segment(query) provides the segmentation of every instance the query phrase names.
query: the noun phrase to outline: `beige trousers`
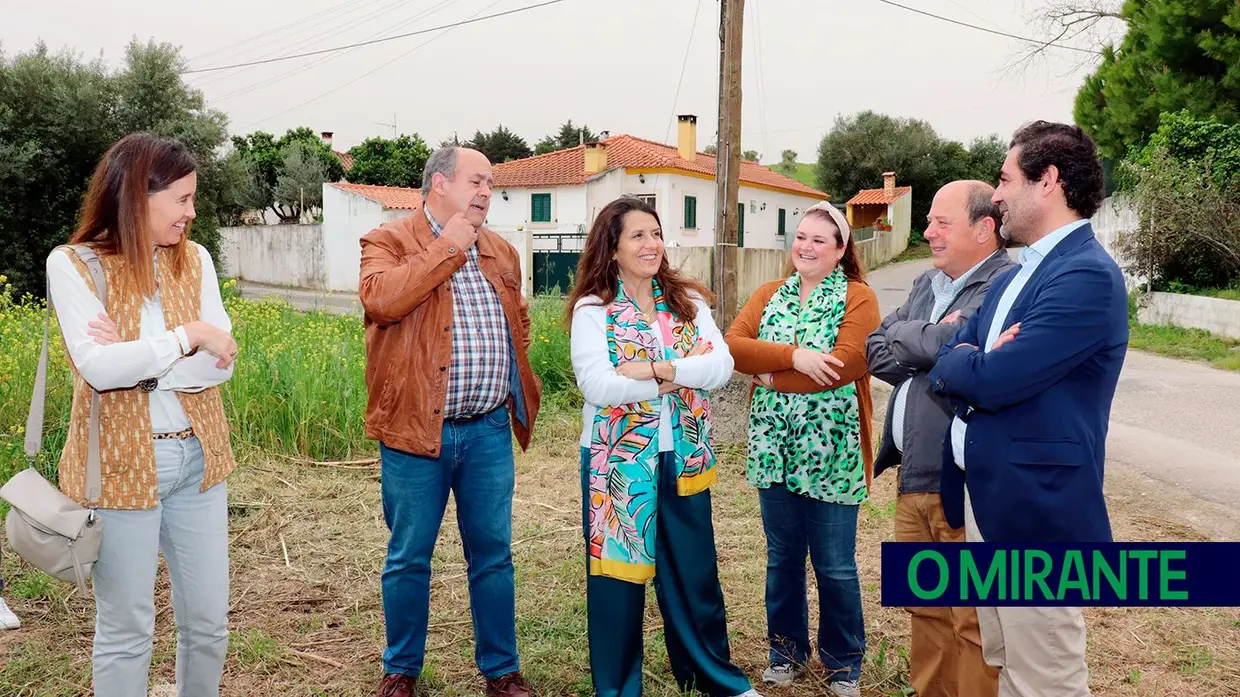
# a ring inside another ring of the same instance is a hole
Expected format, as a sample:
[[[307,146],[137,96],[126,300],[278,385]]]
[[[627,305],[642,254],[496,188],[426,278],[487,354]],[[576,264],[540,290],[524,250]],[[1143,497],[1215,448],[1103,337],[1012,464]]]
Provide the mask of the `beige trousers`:
[[[987,663],[999,669],[999,697],[1090,697],[1086,659],[1086,629],[1081,608],[1055,607],[1044,608],[1026,607],[977,607],[983,654]],[[966,542],[984,542],[977,526],[967,489],[965,499]]]

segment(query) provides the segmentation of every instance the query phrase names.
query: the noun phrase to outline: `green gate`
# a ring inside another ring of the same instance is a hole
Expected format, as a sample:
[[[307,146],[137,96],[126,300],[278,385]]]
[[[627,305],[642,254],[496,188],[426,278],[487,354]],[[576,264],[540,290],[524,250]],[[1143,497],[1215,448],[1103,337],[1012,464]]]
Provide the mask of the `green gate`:
[[[555,233],[542,235],[536,234],[534,240],[533,260],[534,292],[537,296],[547,294],[563,296],[571,293],[585,235],[578,233]]]

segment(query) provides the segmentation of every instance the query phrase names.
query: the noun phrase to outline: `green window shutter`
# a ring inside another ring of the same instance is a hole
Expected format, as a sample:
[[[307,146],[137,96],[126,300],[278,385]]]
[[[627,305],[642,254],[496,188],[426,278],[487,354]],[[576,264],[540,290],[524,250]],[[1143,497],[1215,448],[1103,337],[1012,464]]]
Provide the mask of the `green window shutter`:
[[[547,223],[551,222],[551,196],[549,193],[531,194],[531,222],[538,223]]]
[[[684,196],[684,227],[687,229],[697,229],[696,216],[696,197],[692,196]]]
[[[778,226],[777,233],[780,235],[786,235],[786,209],[780,208],[778,211]]]

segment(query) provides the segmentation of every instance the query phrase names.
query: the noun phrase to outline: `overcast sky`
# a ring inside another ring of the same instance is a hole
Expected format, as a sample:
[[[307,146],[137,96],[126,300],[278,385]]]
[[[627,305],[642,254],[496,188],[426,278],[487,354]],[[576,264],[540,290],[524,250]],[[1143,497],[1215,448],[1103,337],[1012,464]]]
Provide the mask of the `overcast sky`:
[[[260,129],[277,133],[298,126],[334,131],[336,148],[342,151],[372,135],[386,135],[417,132],[434,145],[456,132],[463,138],[501,123],[533,143],[568,118],[600,130],[674,142],[673,114],[692,113],[699,117],[699,150],[715,135],[717,117],[719,0],[565,0],[560,3],[499,18],[328,55],[185,77],[204,91],[210,104],[228,114],[232,134]],[[1025,46],[1019,41],[953,25],[873,0],[747,0],[745,17],[743,147],[763,152],[763,162],[777,162],[782,148],[797,150],[800,161],[816,161],[817,144],[837,116],[867,109],[926,120],[942,135],[963,141],[994,132],[1005,138],[1023,122],[1037,118],[1070,121],[1074,96],[1089,67],[1077,68],[1084,54],[1059,50],[1027,72],[1007,70]],[[39,40],[117,65],[131,36],[180,45],[192,68],[203,68],[314,50],[426,29],[535,4],[541,0],[169,0],[47,1],[0,0],[0,46],[7,55],[28,50]],[[1045,0],[901,0],[904,5],[1017,35],[1040,36],[1032,15]]]

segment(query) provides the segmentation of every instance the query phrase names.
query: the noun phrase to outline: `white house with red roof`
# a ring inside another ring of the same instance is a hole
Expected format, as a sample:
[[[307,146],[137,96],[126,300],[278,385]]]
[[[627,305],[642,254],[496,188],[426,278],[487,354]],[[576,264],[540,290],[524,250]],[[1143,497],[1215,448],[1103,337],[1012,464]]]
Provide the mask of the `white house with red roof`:
[[[892,230],[907,237],[911,226],[912,188],[907,186],[896,187],[896,172],[883,172],[883,189],[862,189],[846,203],[846,216],[850,226],[856,230],[858,241],[868,239],[875,231]]]
[[[647,200],[658,212],[668,246],[711,246],[715,243],[716,157],[697,151],[696,116],[679,115],[678,142],[674,147],[624,134],[568,149],[493,166],[495,182],[487,225],[496,230],[529,230],[537,237],[587,232],[598,212],[610,201],[627,194]],[[740,243],[743,247],[784,249],[806,208],[828,199],[828,195],[757,163],[743,162],[739,173]]]

